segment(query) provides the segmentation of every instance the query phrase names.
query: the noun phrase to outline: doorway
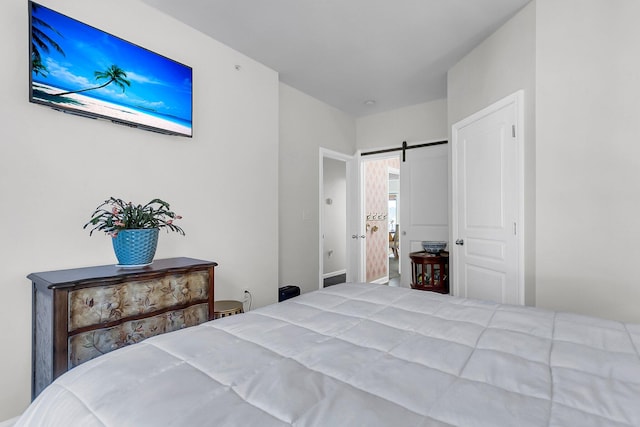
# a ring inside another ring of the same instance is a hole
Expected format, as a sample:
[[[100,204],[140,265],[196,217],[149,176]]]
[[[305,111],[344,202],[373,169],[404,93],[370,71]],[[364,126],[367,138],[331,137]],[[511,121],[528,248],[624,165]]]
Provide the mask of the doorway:
[[[409,251],[421,250],[420,240],[446,240],[449,232],[447,209],[448,152],[444,144],[448,141],[431,141],[408,146],[404,162],[400,161],[401,155],[397,149],[387,149],[377,152],[362,153],[358,151],[352,156],[320,148],[319,169],[319,288],[324,288],[324,275],[339,272],[325,270],[325,261],[336,253],[335,249],[325,244],[326,231],[331,225],[325,219],[325,206],[331,197],[325,197],[324,168],[325,159],[333,159],[342,162],[346,169],[346,231],[344,237],[346,252],[346,282],[359,282],[389,283],[389,255],[394,253],[390,245],[389,237],[392,226],[388,221],[390,201],[390,171],[397,169],[402,177],[396,200],[396,212],[398,216],[394,225],[398,231],[394,233],[397,237],[399,286],[409,287],[410,278]],[[371,187],[379,186],[377,190],[373,189],[367,198],[366,182]],[[366,199],[376,199],[375,204],[366,206]]]
[[[319,282],[318,286],[321,290],[325,285],[325,281],[329,285],[346,282],[355,282],[364,281],[363,265],[362,258],[364,238],[363,222],[360,216],[361,209],[360,205],[361,201],[359,185],[361,181],[360,174],[360,157],[358,152],[353,155],[347,155],[320,147],[319,153]]]
[[[323,190],[321,204],[323,227],[322,241],[323,245],[322,252],[322,274],[324,287],[346,282],[346,244],[345,237],[347,232],[346,219],[346,191],[347,187],[346,176],[346,162],[325,156],[323,160]]]
[[[392,235],[396,242],[397,248],[399,248],[399,234],[394,233],[399,224],[397,216],[400,190],[399,186],[400,178],[399,172],[400,164],[400,158],[398,154],[390,155],[385,155],[362,160],[363,178],[362,192],[363,196],[365,227],[365,254],[364,259],[366,276],[365,277],[366,282],[384,284],[389,284],[390,278],[395,278],[393,283],[399,284],[399,271],[397,267],[399,256],[394,256]],[[390,218],[390,211],[395,218]]]

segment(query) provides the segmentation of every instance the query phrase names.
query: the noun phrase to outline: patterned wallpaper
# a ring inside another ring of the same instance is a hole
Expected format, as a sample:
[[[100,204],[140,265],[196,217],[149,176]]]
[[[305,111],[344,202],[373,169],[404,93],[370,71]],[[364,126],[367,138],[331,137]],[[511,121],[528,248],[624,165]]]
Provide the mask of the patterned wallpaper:
[[[365,217],[369,214],[387,214],[388,206],[388,167],[399,169],[400,165],[399,156],[391,159],[372,160],[364,163],[365,191]],[[370,282],[387,276],[388,238],[388,220],[367,220],[366,235],[366,281]],[[373,231],[374,226],[378,227],[377,231]]]

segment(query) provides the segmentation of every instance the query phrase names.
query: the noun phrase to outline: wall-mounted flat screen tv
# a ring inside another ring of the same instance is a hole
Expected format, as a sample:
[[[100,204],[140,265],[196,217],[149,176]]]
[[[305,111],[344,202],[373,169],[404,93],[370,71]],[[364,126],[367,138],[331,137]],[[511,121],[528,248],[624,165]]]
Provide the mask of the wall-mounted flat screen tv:
[[[34,2],[29,2],[30,15],[30,102],[45,105],[61,111],[93,118],[107,119],[116,123],[162,133],[192,137],[192,68],[71,18]]]

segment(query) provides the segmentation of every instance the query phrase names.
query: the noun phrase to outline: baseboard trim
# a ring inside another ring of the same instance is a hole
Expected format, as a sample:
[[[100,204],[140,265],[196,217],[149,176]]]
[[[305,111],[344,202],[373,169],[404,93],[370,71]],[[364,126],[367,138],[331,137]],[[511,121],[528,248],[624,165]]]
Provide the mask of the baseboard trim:
[[[331,278],[342,274],[346,274],[346,269],[342,269],[344,270],[340,270],[328,273],[323,274],[323,279]]]
[[[375,280],[370,282],[370,283],[379,284],[386,284],[389,280],[389,278],[387,277],[382,277],[380,278]]]

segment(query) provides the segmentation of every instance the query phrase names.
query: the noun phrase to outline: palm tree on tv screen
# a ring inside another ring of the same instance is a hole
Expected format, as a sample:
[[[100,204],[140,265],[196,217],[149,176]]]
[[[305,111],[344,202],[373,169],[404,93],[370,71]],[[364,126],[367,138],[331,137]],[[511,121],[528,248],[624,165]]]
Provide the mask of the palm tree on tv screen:
[[[41,74],[46,77],[48,71],[45,64],[42,61],[41,51],[47,54],[50,52],[50,47],[57,51],[63,56],[65,56],[63,49],[48,35],[44,31],[49,30],[62,37],[64,37],[58,31],[46,22],[34,15],[39,6],[36,4],[32,3],[31,28],[31,51],[32,69],[35,74]]]
[[[107,70],[103,71],[95,71],[94,73],[96,80],[108,79],[107,82],[99,86],[78,90],[74,91],[70,91],[54,94],[54,96],[60,96],[73,93],[79,93],[102,88],[112,83],[121,88],[123,93],[127,87],[131,85],[130,81],[126,79],[127,75],[126,72],[116,65],[111,65]]]

